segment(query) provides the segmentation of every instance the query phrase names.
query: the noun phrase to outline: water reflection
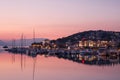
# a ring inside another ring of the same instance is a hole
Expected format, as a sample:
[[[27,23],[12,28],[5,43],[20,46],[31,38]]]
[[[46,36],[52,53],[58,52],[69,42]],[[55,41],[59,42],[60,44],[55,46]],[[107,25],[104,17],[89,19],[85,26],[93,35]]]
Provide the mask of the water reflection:
[[[20,57],[20,61],[21,71],[23,72],[26,66],[26,57],[28,57],[24,54],[22,53],[8,53],[11,54],[12,59],[11,63],[12,61],[12,64],[16,62],[16,55],[19,55]],[[35,80],[35,69],[36,71],[35,67],[36,69],[37,56],[38,55],[35,56],[34,54],[33,56],[29,55],[27,55],[33,59],[32,63],[33,61],[32,65],[33,69],[32,67],[32,80]]]
[[[96,55],[82,56],[76,55],[72,56],[74,55],[65,56],[64,54],[64,56],[58,55],[53,56],[56,57],[60,59],[62,58],[63,59],[71,61],[78,63],[86,64],[87,65],[91,65],[104,66],[112,66],[116,64],[116,65],[119,64],[120,64],[120,56],[100,56]],[[47,57],[51,57],[51,55],[39,54],[40,55],[44,55],[47,59]],[[35,57],[38,55],[35,56],[34,54],[33,56],[31,55],[28,56]]]
[[[34,61],[35,64],[37,55],[41,55],[42,57],[42,55],[46,57],[46,58],[49,57],[53,56],[58,58],[61,59],[61,58],[66,60],[66,59],[70,61],[77,62],[75,63],[80,63],[88,65],[92,65],[103,66],[111,66],[115,65],[120,64],[120,56],[104,56],[92,55],[88,55],[82,56],[78,54],[79,55],[55,55],[41,54],[27,54],[27,56],[32,57]],[[22,53],[19,55],[21,55],[21,71],[23,69],[23,65],[25,68],[25,56],[22,55],[26,55]],[[20,53],[11,53],[13,58],[13,61],[15,61],[15,54],[19,54]],[[24,61],[23,59],[24,57]]]
[[[35,79],[35,72],[36,62],[37,58],[35,56],[33,59],[33,80]]]
[[[120,74],[120,65],[117,64],[120,64],[120,60],[119,57],[115,57],[97,56],[85,56],[83,57],[78,55],[74,56],[72,55],[66,56],[62,56],[58,55],[56,56],[44,54],[30,55],[14,53],[2,52],[0,55],[1,66],[3,66],[4,67],[0,67],[1,73],[0,71],[0,75],[5,75],[0,77],[0,80],[8,80],[8,78],[3,77],[7,75],[3,74],[4,73],[9,74],[10,78],[10,80],[47,80],[81,80],[79,79],[86,80],[94,79],[97,80],[105,80],[109,79],[110,80],[114,80],[112,79],[118,80],[120,79],[118,74]],[[106,67],[103,71],[103,68],[99,68],[98,66],[106,66]],[[14,76],[13,74],[14,71],[10,70],[13,69],[14,68],[15,72]],[[107,66],[113,66],[114,66],[114,68],[112,67],[111,68]],[[9,59],[10,61],[12,64],[9,63]],[[102,77],[100,76],[101,74],[102,76]],[[115,66],[113,65],[117,65]],[[103,74],[105,75],[102,75]],[[111,77],[108,77],[109,76]]]

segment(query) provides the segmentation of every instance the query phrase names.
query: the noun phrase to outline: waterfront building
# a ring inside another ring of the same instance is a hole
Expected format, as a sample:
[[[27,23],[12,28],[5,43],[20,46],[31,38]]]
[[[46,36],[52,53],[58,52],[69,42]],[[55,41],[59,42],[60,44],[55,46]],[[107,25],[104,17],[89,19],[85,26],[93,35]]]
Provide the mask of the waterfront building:
[[[116,45],[115,41],[107,41],[103,40],[103,41],[98,40],[98,41],[89,40],[81,41],[83,40],[79,41],[79,47],[82,47],[80,48],[85,47],[92,47],[90,48],[95,47],[109,47],[107,46],[115,47],[115,43]]]

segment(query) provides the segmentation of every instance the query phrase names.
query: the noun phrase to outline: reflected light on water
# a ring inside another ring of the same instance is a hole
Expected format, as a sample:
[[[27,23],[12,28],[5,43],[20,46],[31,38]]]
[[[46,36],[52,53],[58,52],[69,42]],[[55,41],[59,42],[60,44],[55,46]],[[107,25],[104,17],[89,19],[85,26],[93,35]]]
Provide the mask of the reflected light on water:
[[[110,66],[103,65],[90,65],[86,64],[78,63],[77,62],[66,59],[54,57],[46,57],[43,55],[37,55],[37,57],[32,57],[21,54],[14,54],[6,52],[1,52],[0,55],[0,80],[119,80],[120,78],[119,76],[120,72],[120,66],[119,64],[115,64]]]

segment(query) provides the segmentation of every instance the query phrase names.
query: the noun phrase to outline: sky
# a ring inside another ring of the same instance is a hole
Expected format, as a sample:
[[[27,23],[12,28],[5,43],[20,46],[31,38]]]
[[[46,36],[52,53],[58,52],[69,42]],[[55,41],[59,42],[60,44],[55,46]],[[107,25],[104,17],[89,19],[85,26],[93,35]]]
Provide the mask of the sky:
[[[63,37],[79,32],[90,30],[101,30],[116,31],[120,31],[120,0],[0,0],[0,40],[9,40],[14,38],[15,39],[19,39],[22,33],[23,33],[26,38],[33,38],[33,29],[35,29],[36,37],[37,38],[43,38],[56,39],[62,37]]]

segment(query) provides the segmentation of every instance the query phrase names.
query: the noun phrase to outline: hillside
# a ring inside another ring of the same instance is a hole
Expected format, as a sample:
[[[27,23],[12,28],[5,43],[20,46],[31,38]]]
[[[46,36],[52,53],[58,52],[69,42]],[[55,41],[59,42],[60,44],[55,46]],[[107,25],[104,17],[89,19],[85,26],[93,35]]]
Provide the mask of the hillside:
[[[86,31],[77,33],[69,36],[67,37],[60,38],[55,41],[58,43],[62,43],[71,42],[73,44],[81,40],[95,40],[93,41],[100,40],[105,40],[110,41],[111,40],[120,41],[120,32],[108,31],[99,30],[95,31],[89,30],[91,31]]]

